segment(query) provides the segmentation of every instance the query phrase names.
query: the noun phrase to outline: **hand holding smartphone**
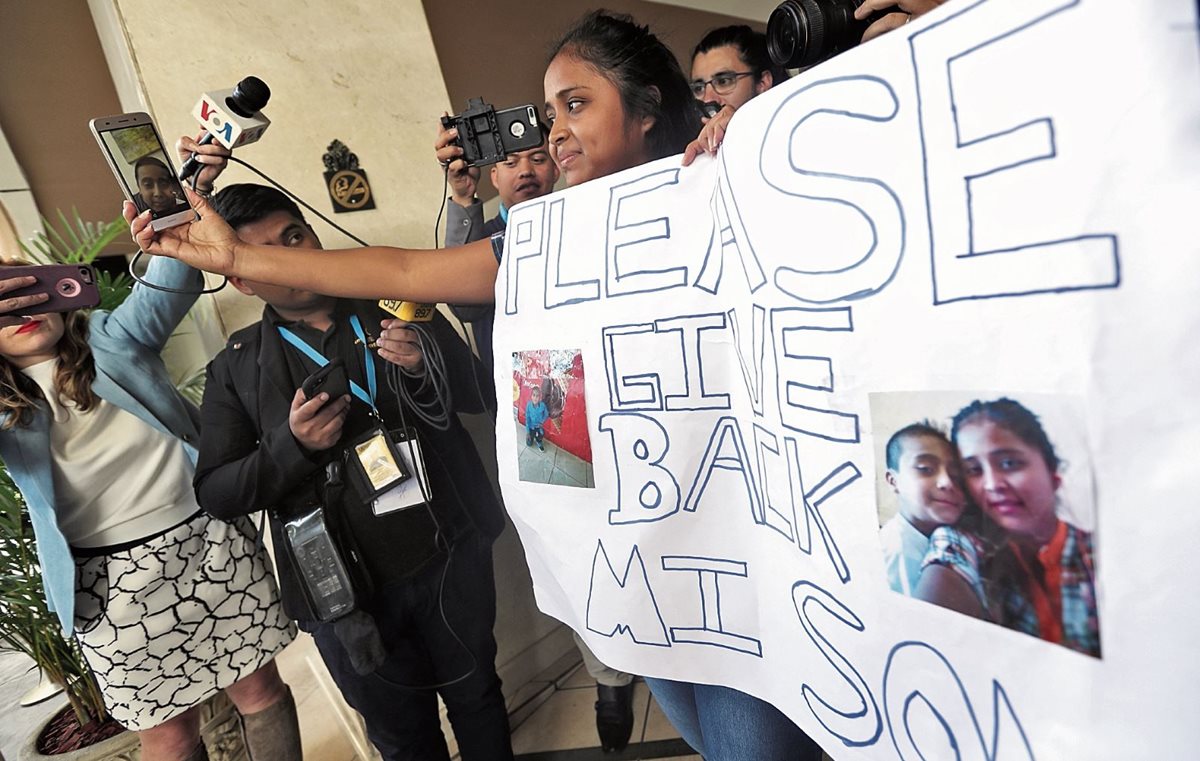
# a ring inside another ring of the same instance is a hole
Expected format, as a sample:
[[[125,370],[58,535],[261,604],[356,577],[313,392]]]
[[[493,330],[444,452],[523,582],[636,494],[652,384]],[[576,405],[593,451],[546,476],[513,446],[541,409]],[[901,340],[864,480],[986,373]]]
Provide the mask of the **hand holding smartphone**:
[[[319,369],[303,381],[301,389],[306,399],[310,400],[318,394],[323,392],[328,394],[330,400],[337,399],[350,393],[348,378],[341,358],[335,358],[323,367]]]
[[[141,112],[92,119],[89,126],[126,197],[135,204],[139,213],[150,210],[152,230],[158,231],[194,220],[198,218],[188,201],[159,134],[149,116]]]
[[[17,266],[0,268],[0,292],[4,293],[0,301],[0,326],[22,323],[20,317],[94,307],[99,304],[100,298],[94,271],[88,264],[56,264]],[[45,299],[33,298],[45,294]]]

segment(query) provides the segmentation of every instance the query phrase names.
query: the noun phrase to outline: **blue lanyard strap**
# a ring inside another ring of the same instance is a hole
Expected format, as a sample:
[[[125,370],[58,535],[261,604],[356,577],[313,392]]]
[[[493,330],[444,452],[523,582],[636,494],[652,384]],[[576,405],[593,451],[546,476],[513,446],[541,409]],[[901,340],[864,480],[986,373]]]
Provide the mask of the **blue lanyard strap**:
[[[376,409],[373,401],[376,397],[377,389],[376,370],[373,358],[368,347],[369,341],[357,315],[351,315],[350,321],[357,337],[360,341],[363,348],[364,362],[372,409]]]
[[[357,315],[352,315],[350,321],[356,335],[361,341],[363,348],[365,369],[369,393],[352,380],[349,382],[352,393],[375,411],[374,400],[377,386],[374,362],[367,345],[368,341]],[[299,350],[319,367],[323,367],[328,364],[329,360],[301,339],[291,330],[283,326],[278,326],[278,330],[282,337]]]

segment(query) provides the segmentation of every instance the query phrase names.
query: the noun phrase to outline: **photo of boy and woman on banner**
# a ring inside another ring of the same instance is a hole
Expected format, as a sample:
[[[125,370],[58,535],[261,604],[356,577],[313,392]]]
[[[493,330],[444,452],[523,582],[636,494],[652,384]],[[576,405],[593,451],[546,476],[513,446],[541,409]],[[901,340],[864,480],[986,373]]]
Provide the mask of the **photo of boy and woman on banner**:
[[[1100,649],[1093,482],[1086,440],[1070,400],[1046,395],[978,392],[903,392],[870,394],[878,468],[876,483],[882,552],[889,586],[896,591],[1099,658]]]

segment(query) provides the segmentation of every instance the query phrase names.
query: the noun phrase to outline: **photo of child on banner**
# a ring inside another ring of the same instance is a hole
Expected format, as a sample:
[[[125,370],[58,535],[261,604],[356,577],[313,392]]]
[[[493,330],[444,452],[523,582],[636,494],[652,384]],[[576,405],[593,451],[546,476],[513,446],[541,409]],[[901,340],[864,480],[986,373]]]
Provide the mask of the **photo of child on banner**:
[[[513,392],[520,480],[557,485],[590,488],[595,486],[584,389],[584,373],[582,356],[579,350],[552,349],[513,352]]]
[[[985,392],[878,393],[870,395],[878,460],[876,488],[882,550],[888,585],[895,591],[1055,643],[1097,658],[1101,656],[1090,461],[1069,404],[1060,398]]]

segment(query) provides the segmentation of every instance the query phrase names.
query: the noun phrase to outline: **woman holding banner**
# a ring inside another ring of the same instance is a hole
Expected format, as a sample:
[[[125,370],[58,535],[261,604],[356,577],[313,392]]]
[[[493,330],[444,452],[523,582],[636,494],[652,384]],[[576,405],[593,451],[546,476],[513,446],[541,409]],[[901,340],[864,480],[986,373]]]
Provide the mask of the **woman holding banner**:
[[[549,151],[570,186],[681,152],[701,127],[692,93],[673,54],[647,29],[626,16],[594,11],[582,19],[557,45],[544,77],[547,115],[552,124]],[[372,247],[344,251],[288,249],[244,244],[202,198],[191,196],[202,220],[155,234],[146,215],[127,214],[135,240],[148,252],[182,259],[202,269],[331,295],[364,298],[400,298],[421,302],[482,303],[493,301],[499,251],[489,239],[438,252]],[[745,759],[788,761],[820,757],[816,744],[771,704],[729,688],[649,679],[652,691],[683,737],[710,761]],[[379,341],[381,357],[389,358],[393,345],[385,328]],[[462,149],[447,146],[438,156],[445,162],[458,157]]]

